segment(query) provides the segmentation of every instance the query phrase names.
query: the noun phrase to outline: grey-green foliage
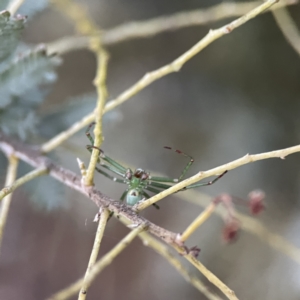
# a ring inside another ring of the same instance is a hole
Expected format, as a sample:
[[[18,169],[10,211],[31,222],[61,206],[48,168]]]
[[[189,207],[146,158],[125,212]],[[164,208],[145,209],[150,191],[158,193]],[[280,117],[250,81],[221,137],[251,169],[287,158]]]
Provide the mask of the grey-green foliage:
[[[39,119],[36,112],[40,104],[44,101],[49,90],[56,79],[56,74],[55,70],[61,60],[57,57],[47,55],[45,47],[39,47],[32,49],[25,45],[20,43],[20,38],[25,25],[26,17],[16,14],[16,17],[11,17],[9,12],[1,10],[6,9],[9,1],[0,0],[0,108],[0,130],[11,136],[15,135],[23,139],[27,138],[29,134],[36,131]],[[51,209],[63,206],[66,204],[61,196],[64,189],[62,185],[52,179],[48,176],[43,176],[25,185],[33,201],[40,207],[46,207]],[[17,13],[32,15],[46,7],[48,1],[42,0],[26,0]],[[0,156],[0,175],[1,179],[5,172],[7,163],[2,153]],[[22,162],[19,167],[19,172],[23,175],[31,169]]]
[[[41,114],[41,124],[39,127],[39,133],[44,137],[51,137],[55,135],[69,127],[84,116],[90,113],[95,109],[95,105],[97,100],[97,94],[94,92],[68,98],[64,104],[60,104],[49,109],[45,112]],[[106,124],[117,123],[122,117],[121,112],[115,109],[105,114],[102,121]]]
[[[53,107],[49,109],[43,114],[41,116],[41,125],[39,129],[40,134],[45,137],[50,137],[58,133],[72,125],[75,122],[80,119],[85,115],[93,111],[97,99],[97,95],[93,92],[78,96],[67,99],[65,103]]]
[[[25,191],[27,191],[30,199],[34,204],[35,207],[39,209],[52,210],[62,208],[64,208],[68,205],[63,196],[64,195],[65,187],[60,183],[47,175],[43,175],[25,184],[24,187]],[[18,176],[22,176],[31,171],[33,169],[26,164],[20,161]],[[57,161],[55,154],[51,153],[50,158]]]
[[[49,1],[47,0],[25,0],[24,2],[18,10],[17,13],[30,18],[36,14],[37,13],[43,10],[48,7]],[[10,0],[0,0],[0,11],[5,10],[8,8],[8,3],[9,5]]]
[[[11,18],[9,11],[1,11],[0,14],[0,63],[2,63],[6,58],[10,57],[15,50],[17,46],[23,29],[27,18],[19,15],[16,17]]]
[[[4,70],[0,74],[0,127],[6,134],[10,134],[18,135],[20,138],[25,139],[29,133],[35,132],[34,131],[35,126],[38,121],[34,112],[37,107],[45,98],[45,94],[40,86],[42,85],[46,86],[54,82],[56,79],[55,67],[60,64],[60,59],[57,57],[52,57],[47,55],[45,49],[39,47],[38,49],[32,50],[21,54]]]
[[[6,10],[10,1],[11,0],[0,0],[0,11]]]
[[[24,15],[30,18],[34,16],[35,14],[44,10],[48,6],[49,2],[48,0],[25,0],[23,4],[22,4],[20,8],[17,12],[19,14]]]

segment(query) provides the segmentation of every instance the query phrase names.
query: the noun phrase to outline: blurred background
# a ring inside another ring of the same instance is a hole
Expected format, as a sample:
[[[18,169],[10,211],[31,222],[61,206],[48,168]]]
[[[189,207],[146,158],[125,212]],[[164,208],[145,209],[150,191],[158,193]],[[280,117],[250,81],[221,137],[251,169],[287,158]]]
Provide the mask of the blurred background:
[[[186,163],[185,158],[162,148],[168,145],[190,154],[196,160],[188,175],[220,165],[250,153],[254,154],[299,145],[300,57],[286,41],[271,14],[262,15],[213,43],[186,64],[180,72],[169,75],[154,83],[107,115],[104,122],[104,143],[102,147],[109,156],[129,166],[142,168],[177,178]],[[92,220],[97,212],[95,205],[77,193],[63,187],[56,199],[51,195],[56,186],[49,185],[42,190],[57,202],[67,198],[62,207],[53,210],[41,209],[30,201],[31,195],[22,188],[15,192],[1,250],[0,271],[0,298],[7,300],[32,300],[43,299],[81,277],[85,272],[97,226]],[[222,243],[221,236],[223,221],[214,215],[188,241],[189,246],[197,245],[202,249],[199,258],[204,265],[235,291],[239,299],[295,300],[300,298],[300,266],[289,257],[275,250],[255,236],[242,231],[237,241],[229,246]],[[267,210],[257,218],[273,232],[280,234],[300,248],[300,202],[299,153],[283,159],[271,159],[250,164],[231,171],[213,186],[198,189],[212,198],[224,192],[245,198],[250,191],[259,188],[265,191]],[[137,239],[108,267],[98,277],[89,291],[87,299],[206,299],[162,258],[152,250],[143,246]],[[197,26],[161,34],[150,38],[132,40],[107,47],[110,57],[108,73],[109,100],[113,99],[148,72],[169,63],[191,47],[212,28],[218,28],[230,20],[224,20],[202,26]],[[141,1],[137,0],[90,0],[82,1],[97,24],[104,30],[133,20],[144,20],[172,13],[206,7],[221,3],[217,1],[189,0],[184,1],[166,0]],[[96,63],[93,53],[86,50],[76,50],[63,56],[63,63],[58,70],[59,78],[41,111],[43,115],[68,99],[95,91],[92,84]],[[180,193],[162,200],[158,211],[151,207],[142,214],[150,220],[174,232],[181,232],[203,209],[180,199]],[[48,8],[30,21],[23,36],[24,42],[32,44],[49,42],[75,33],[71,22],[55,10]],[[88,163],[90,154],[84,148],[88,143],[83,130],[55,151],[55,161],[78,173],[76,156]],[[101,256],[111,249],[129,230],[115,220],[110,220],[101,247]],[[125,188],[97,174],[96,185],[104,193],[118,200]],[[299,20],[300,6],[296,5],[288,8],[294,20]],[[187,264],[190,272],[202,277],[195,268]],[[209,289],[218,292],[207,280],[203,278]],[[46,140],[54,135],[51,131],[42,138]],[[247,213],[247,208],[237,207],[242,212]],[[76,119],[82,118],[86,112],[81,112]],[[88,106],[87,113],[93,110],[93,105]],[[51,129],[51,118],[47,126]]]

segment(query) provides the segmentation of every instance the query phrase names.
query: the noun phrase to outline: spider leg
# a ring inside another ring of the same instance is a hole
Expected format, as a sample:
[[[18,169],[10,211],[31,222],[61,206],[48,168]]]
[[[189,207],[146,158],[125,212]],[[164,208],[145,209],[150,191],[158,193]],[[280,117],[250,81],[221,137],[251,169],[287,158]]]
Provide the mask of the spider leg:
[[[127,190],[125,190],[122,195],[120,199],[120,201],[124,201],[124,199],[127,193]]]
[[[171,187],[171,185],[163,184],[164,183],[152,182],[150,181],[148,185],[152,187],[164,189],[167,189]]]
[[[178,191],[178,192],[193,188],[203,186],[208,186],[214,184],[216,182],[225,175],[228,171],[227,170],[221,174],[211,181],[202,183],[198,183],[192,184]]]
[[[104,171],[97,167],[96,166],[96,170],[101,174],[113,181],[120,183],[126,184],[126,181],[115,177],[113,176],[112,176]]]
[[[177,183],[178,181],[178,179],[174,179],[166,177],[150,176],[149,175],[149,180],[153,182],[153,181],[160,182],[173,183]]]
[[[193,163],[194,161],[193,157],[192,157],[189,155],[180,150],[175,150],[170,147],[165,146],[164,148],[166,149],[175,151],[177,153],[189,158],[190,159],[189,161],[183,170],[181,174],[178,179],[178,181],[181,181],[184,176]]]
[[[90,133],[91,128],[95,125],[95,122],[92,122],[87,128],[85,133],[87,137],[90,141],[92,145],[94,144],[94,140]]]
[[[125,177],[125,174],[128,169],[122,166],[118,163],[110,158],[107,157],[101,149],[96,147],[92,145],[87,145],[86,147],[89,152],[92,153],[92,149],[96,149],[100,151],[99,157],[98,159],[98,163],[100,163],[100,164],[113,172],[117,173],[118,174],[123,177]],[[108,163],[107,165],[100,161],[100,158]]]
[[[161,192],[161,191],[156,189],[149,186],[147,186],[146,189],[147,190],[153,193],[157,194]]]
[[[150,198],[149,194],[148,194],[145,192],[143,192],[143,194],[146,198]],[[155,203],[151,204],[157,209],[160,209],[160,207]]]
[[[101,168],[102,167],[124,178],[125,178],[125,176],[126,174],[121,172],[113,167],[109,165],[103,164],[101,164]]]
[[[94,140],[90,133],[91,128],[95,125],[95,122],[92,122],[88,127],[86,131],[86,135],[92,144],[86,146],[89,151],[92,152],[92,148],[96,149],[100,151],[100,157],[105,161],[113,166],[121,172],[124,173],[128,170],[127,169],[117,162],[104,154],[104,153],[101,149],[94,146]],[[101,160],[97,161],[100,162],[100,161]]]

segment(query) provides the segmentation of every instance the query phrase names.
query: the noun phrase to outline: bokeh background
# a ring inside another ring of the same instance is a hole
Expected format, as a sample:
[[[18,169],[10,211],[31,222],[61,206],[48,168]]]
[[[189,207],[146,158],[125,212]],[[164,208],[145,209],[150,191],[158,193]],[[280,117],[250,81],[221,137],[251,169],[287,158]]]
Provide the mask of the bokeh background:
[[[185,65],[180,72],[169,75],[154,83],[106,116],[104,127],[105,140],[103,148],[110,156],[127,165],[158,172],[176,178],[186,163],[185,158],[163,149],[165,145],[180,149],[193,156],[196,161],[188,174],[192,175],[238,158],[248,153],[257,153],[279,149],[299,144],[300,57],[286,41],[270,13],[266,13],[212,44]],[[0,298],[7,300],[32,300],[43,299],[81,277],[85,272],[97,225],[92,222],[97,210],[93,203],[67,188],[57,201],[67,200],[63,208],[54,210],[40,209],[30,201],[31,195],[21,188],[14,195],[1,252],[0,269]],[[201,247],[200,261],[235,291],[239,299],[248,300],[295,300],[300,298],[300,266],[290,258],[278,252],[253,235],[243,232],[233,245],[225,245],[221,239],[223,221],[214,215],[193,235],[188,244]],[[229,172],[222,180],[210,187],[198,189],[213,198],[223,191],[244,198],[251,190],[259,188],[265,191],[267,208],[259,218],[271,231],[280,234],[300,248],[299,228],[300,202],[299,154],[294,154],[284,160],[272,159],[247,165]],[[190,285],[162,258],[136,240],[96,279],[88,294],[88,299],[207,299]],[[109,100],[114,98],[148,72],[169,63],[193,45],[207,33],[210,28],[218,28],[229,20],[161,34],[154,37],[123,42],[107,48],[110,54],[108,77]],[[162,15],[214,5],[219,1],[188,0],[184,1],[166,0],[141,1],[137,0],[90,0],[82,2],[100,27],[106,29],[133,20],[144,20]],[[78,50],[66,54],[58,71],[59,79],[41,111],[43,113],[72,96],[76,96],[93,91],[92,81],[95,75],[95,57],[88,50]],[[179,194],[162,200],[158,211],[151,207],[142,214],[152,221],[175,232],[181,232],[201,211],[200,207],[182,200]],[[74,33],[73,25],[56,11],[49,8],[30,21],[23,37],[25,42],[33,44],[52,41]],[[87,141],[82,131],[55,151],[56,159],[64,166],[77,172],[76,156],[88,163],[89,154],[85,149]],[[129,231],[113,219],[108,225],[101,248],[100,256],[108,251]],[[96,187],[117,200],[125,188],[98,175]],[[288,8],[296,22],[300,15],[300,6]],[[201,275],[191,266],[187,265],[191,273]],[[50,194],[53,187],[49,186],[43,193]],[[203,278],[208,287],[215,291],[207,280]],[[246,208],[238,207],[240,211],[247,213]]]

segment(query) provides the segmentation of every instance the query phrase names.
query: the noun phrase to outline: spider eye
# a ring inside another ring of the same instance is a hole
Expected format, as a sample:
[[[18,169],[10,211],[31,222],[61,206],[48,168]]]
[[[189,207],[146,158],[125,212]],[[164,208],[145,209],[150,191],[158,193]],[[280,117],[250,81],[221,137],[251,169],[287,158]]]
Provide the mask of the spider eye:
[[[130,190],[129,190],[126,197],[126,201],[127,205],[133,206],[134,205],[143,198],[142,197],[142,196],[138,190],[134,189]]]

